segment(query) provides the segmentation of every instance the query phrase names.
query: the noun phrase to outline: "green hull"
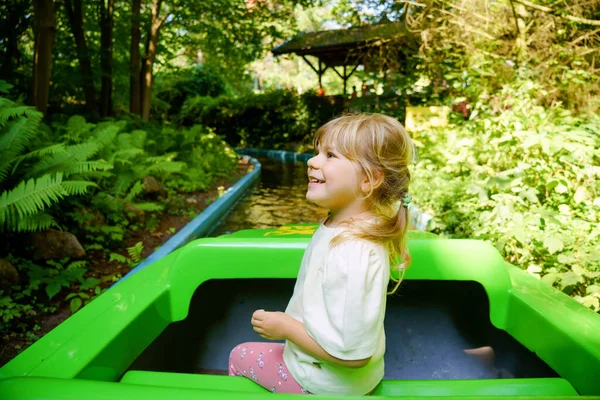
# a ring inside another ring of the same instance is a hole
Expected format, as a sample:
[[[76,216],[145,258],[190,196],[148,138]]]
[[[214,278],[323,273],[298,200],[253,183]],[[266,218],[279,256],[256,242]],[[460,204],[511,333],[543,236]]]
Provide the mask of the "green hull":
[[[0,399],[24,400],[29,399],[189,399],[208,398],[231,399],[262,398],[272,395],[246,378],[130,370],[130,366],[172,322],[184,320],[188,315],[191,299],[198,287],[210,279],[292,279],[296,276],[301,259],[316,225],[295,225],[274,229],[241,231],[226,236],[196,240],[120,282],[60,325],[17,357],[0,369]],[[518,268],[506,263],[491,245],[476,240],[445,240],[422,232],[411,232],[409,243],[413,264],[406,274],[405,280],[474,281],[482,286],[489,301],[489,319],[495,327],[503,330],[534,353],[557,373],[558,377],[544,378],[462,380],[386,380],[377,388],[375,395],[409,398],[424,397],[454,399],[470,397],[517,398],[533,396],[537,399],[550,398],[600,398],[600,316],[563,294],[540,282]]]

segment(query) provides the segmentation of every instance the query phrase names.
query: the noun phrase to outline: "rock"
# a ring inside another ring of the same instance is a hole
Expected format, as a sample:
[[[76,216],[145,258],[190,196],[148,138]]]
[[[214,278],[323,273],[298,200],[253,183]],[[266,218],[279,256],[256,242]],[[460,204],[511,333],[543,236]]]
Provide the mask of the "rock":
[[[35,232],[30,235],[30,243],[33,247],[32,259],[37,260],[44,260],[59,259],[67,257],[72,258],[81,258],[86,255],[85,251],[75,236],[68,232],[51,229],[43,232]]]
[[[143,178],[144,189],[144,193],[147,194],[161,193],[163,190],[162,186],[157,182],[155,178],[150,176],[147,176]]]
[[[20,283],[19,274],[15,267],[8,261],[0,258],[0,289],[5,289],[9,288],[14,285],[18,285]]]

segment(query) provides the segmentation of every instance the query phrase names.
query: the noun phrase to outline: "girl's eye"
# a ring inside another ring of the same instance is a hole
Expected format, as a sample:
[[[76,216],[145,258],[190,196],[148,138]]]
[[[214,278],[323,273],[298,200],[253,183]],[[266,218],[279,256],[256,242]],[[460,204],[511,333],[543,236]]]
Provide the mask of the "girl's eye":
[[[328,158],[334,158],[335,156],[335,154],[331,152],[328,152],[327,155]]]

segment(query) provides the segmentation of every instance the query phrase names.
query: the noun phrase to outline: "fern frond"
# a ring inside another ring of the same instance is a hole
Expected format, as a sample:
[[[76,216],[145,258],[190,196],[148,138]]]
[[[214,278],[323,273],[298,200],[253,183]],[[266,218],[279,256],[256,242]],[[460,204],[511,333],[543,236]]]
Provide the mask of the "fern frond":
[[[132,206],[133,207],[141,210],[150,212],[157,211],[162,211],[165,207],[157,203],[151,202],[145,202],[143,203],[135,203],[131,204]]]
[[[51,215],[44,213],[38,213],[38,214],[27,216],[17,221],[16,225],[7,227],[7,231],[24,232],[42,231],[47,229],[53,227],[59,228],[59,226]]]
[[[109,123],[105,123],[97,126],[94,132],[95,138],[104,146],[105,146],[113,142],[121,128],[121,127],[115,124]]]
[[[99,187],[95,183],[86,181],[63,181],[62,186],[65,191],[68,195],[81,195],[87,193],[87,188],[92,187]]]
[[[0,136],[0,154],[2,154],[0,161],[0,182],[6,179],[8,171],[15,158],[21,154],[26,147],[27,143],[34,137],[40,120],[36,118],[28,118],[22,117],[17,120],[9,124],[7,129]]]
[[[105,178],[109,178],[115,175],[111,172],[101,171],[92,171],[85,174],[85,177],[96,181]]]
[[[77,115],[70,117],[66,126],[66,131],[65,135],[67,139],[72,142],[76,142],[80,141],[84,137],[90,137],[90,132],[94,126],[94,124],[88,123],[84,117]]]
[[[148,172],[152,174],[161,173],[178,173],[184,170],[187,165],[183,162],[173,162],[165,161],[160,163],[155,164],[148,167]]]
[[[127,251],[130,257],[135,264],[139,263],[140,262],[144,247],[142,241],[141,241],[139,242],[138,242],[133,246],[127,248]]]
[[[35,108],[28,106],[18,106],[13,102],[10,101],[3,103],[0,109],[0,127],[5,126],[9,120],[19,117],[36,118],[41,120],[42,116],[40,112],[36,111]]]
[[[132,172],[125,172],[127,173],[122,173],[118,175],[115,184],[114,189],[114,193],[119,197],[128,190],[131,185],[136,181],[135,176]]]
[[[130,265],[132,264],[131,260],[120,254],[116,253],[110,253],[109,260],[109,262],[115,261],[126,264]]]
[[[0,135],[0,152],[4,153],[8,151],[19,153],[23,150],[28,142],[35,134],[37,126],[32,123],[33,121],[26,117],[20,117],[9,124],[7,130]]]
[[[126,197],[125,196],[125,200],[129,202],[133,201],[134,198],[142,192],[144,188],[144,183],[143,185],[142,181],[137,181],[130,190]]]
[[[21,162],[35,158],[44,156],[50,154],[56,154],[64,151],[65,146],[61,143],[53,145],[32,151],[21,156],[15,158],[13,167],[11,173],[14,174],[18,167]]]
[[[13,189],[9,191],[4,191],[0,196],[0,227],[5,225],[10,226],[15,226],[19,220],[27,216],[32,216],[66,196],[67,194],[62,185],[62,174],[45,175],[37,179],[31,179],[28,181],[23,181]]]
[[[77,260],[79,261],[74,261],[70,263],[66,269],[66,271],[71,271],[75,269],[87,269],[88,263],[88,261],[84,260]]]
[[[143,130],[136,130],[132,132],[131,133],[131,142],[134,147],[138,148],[143,149],[146,142],[147,134],[147,132]]]
[[[79,144],[66,147],[63,152],[59,152],[45,156],[28,172],[28,177],[32,177],[43,173],[62,172],[72,167],[75,163],[87,160],[102,148],[97,142],[89,142],[87,143]]]
[[[134,148],[128,148],[130,149],[125,149],[116,151],[112,156],[110,159],[111,162],[123,162],[123,160],[128,160],[140,155],[144,154],[144,151],[142,149]]]
[[[178,153],[174,152],[170,152],[172,153],[168,153],[158,156],[150,156],[145,159],[149,163],[158,163],[166,161],[172,161],[177,157]]]
[[[66,166],[62,171],[66,177],[75,174],[82,174],[86,175],[92,172],[97,171],[104,171],[109,170],[113,168],[113,166],[105,161],[82,161],[80,162],[72,163]]]
[[[8,93],[11,88],[13,88],[13,85],[10,84],[3,80],[0,80],[0,93]],[[1,101],[3,99],[1,98],[0,98]]]
[[[131,134],[127,133],[122,133],[117,136],[116,140],[117,144],[117,149],[122,150],[128,149],[134,147],[132,142],[132,138]]]

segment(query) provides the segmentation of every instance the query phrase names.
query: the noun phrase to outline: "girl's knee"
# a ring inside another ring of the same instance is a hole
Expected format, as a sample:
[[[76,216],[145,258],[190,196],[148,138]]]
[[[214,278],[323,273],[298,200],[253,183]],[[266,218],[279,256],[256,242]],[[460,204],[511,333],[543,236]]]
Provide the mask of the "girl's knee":
[[[245,342],[234,347],[231,351],[229,357],[230,361],[236,358],[240,359],[244,359],[246,355],[248,352],[248,342]]]

